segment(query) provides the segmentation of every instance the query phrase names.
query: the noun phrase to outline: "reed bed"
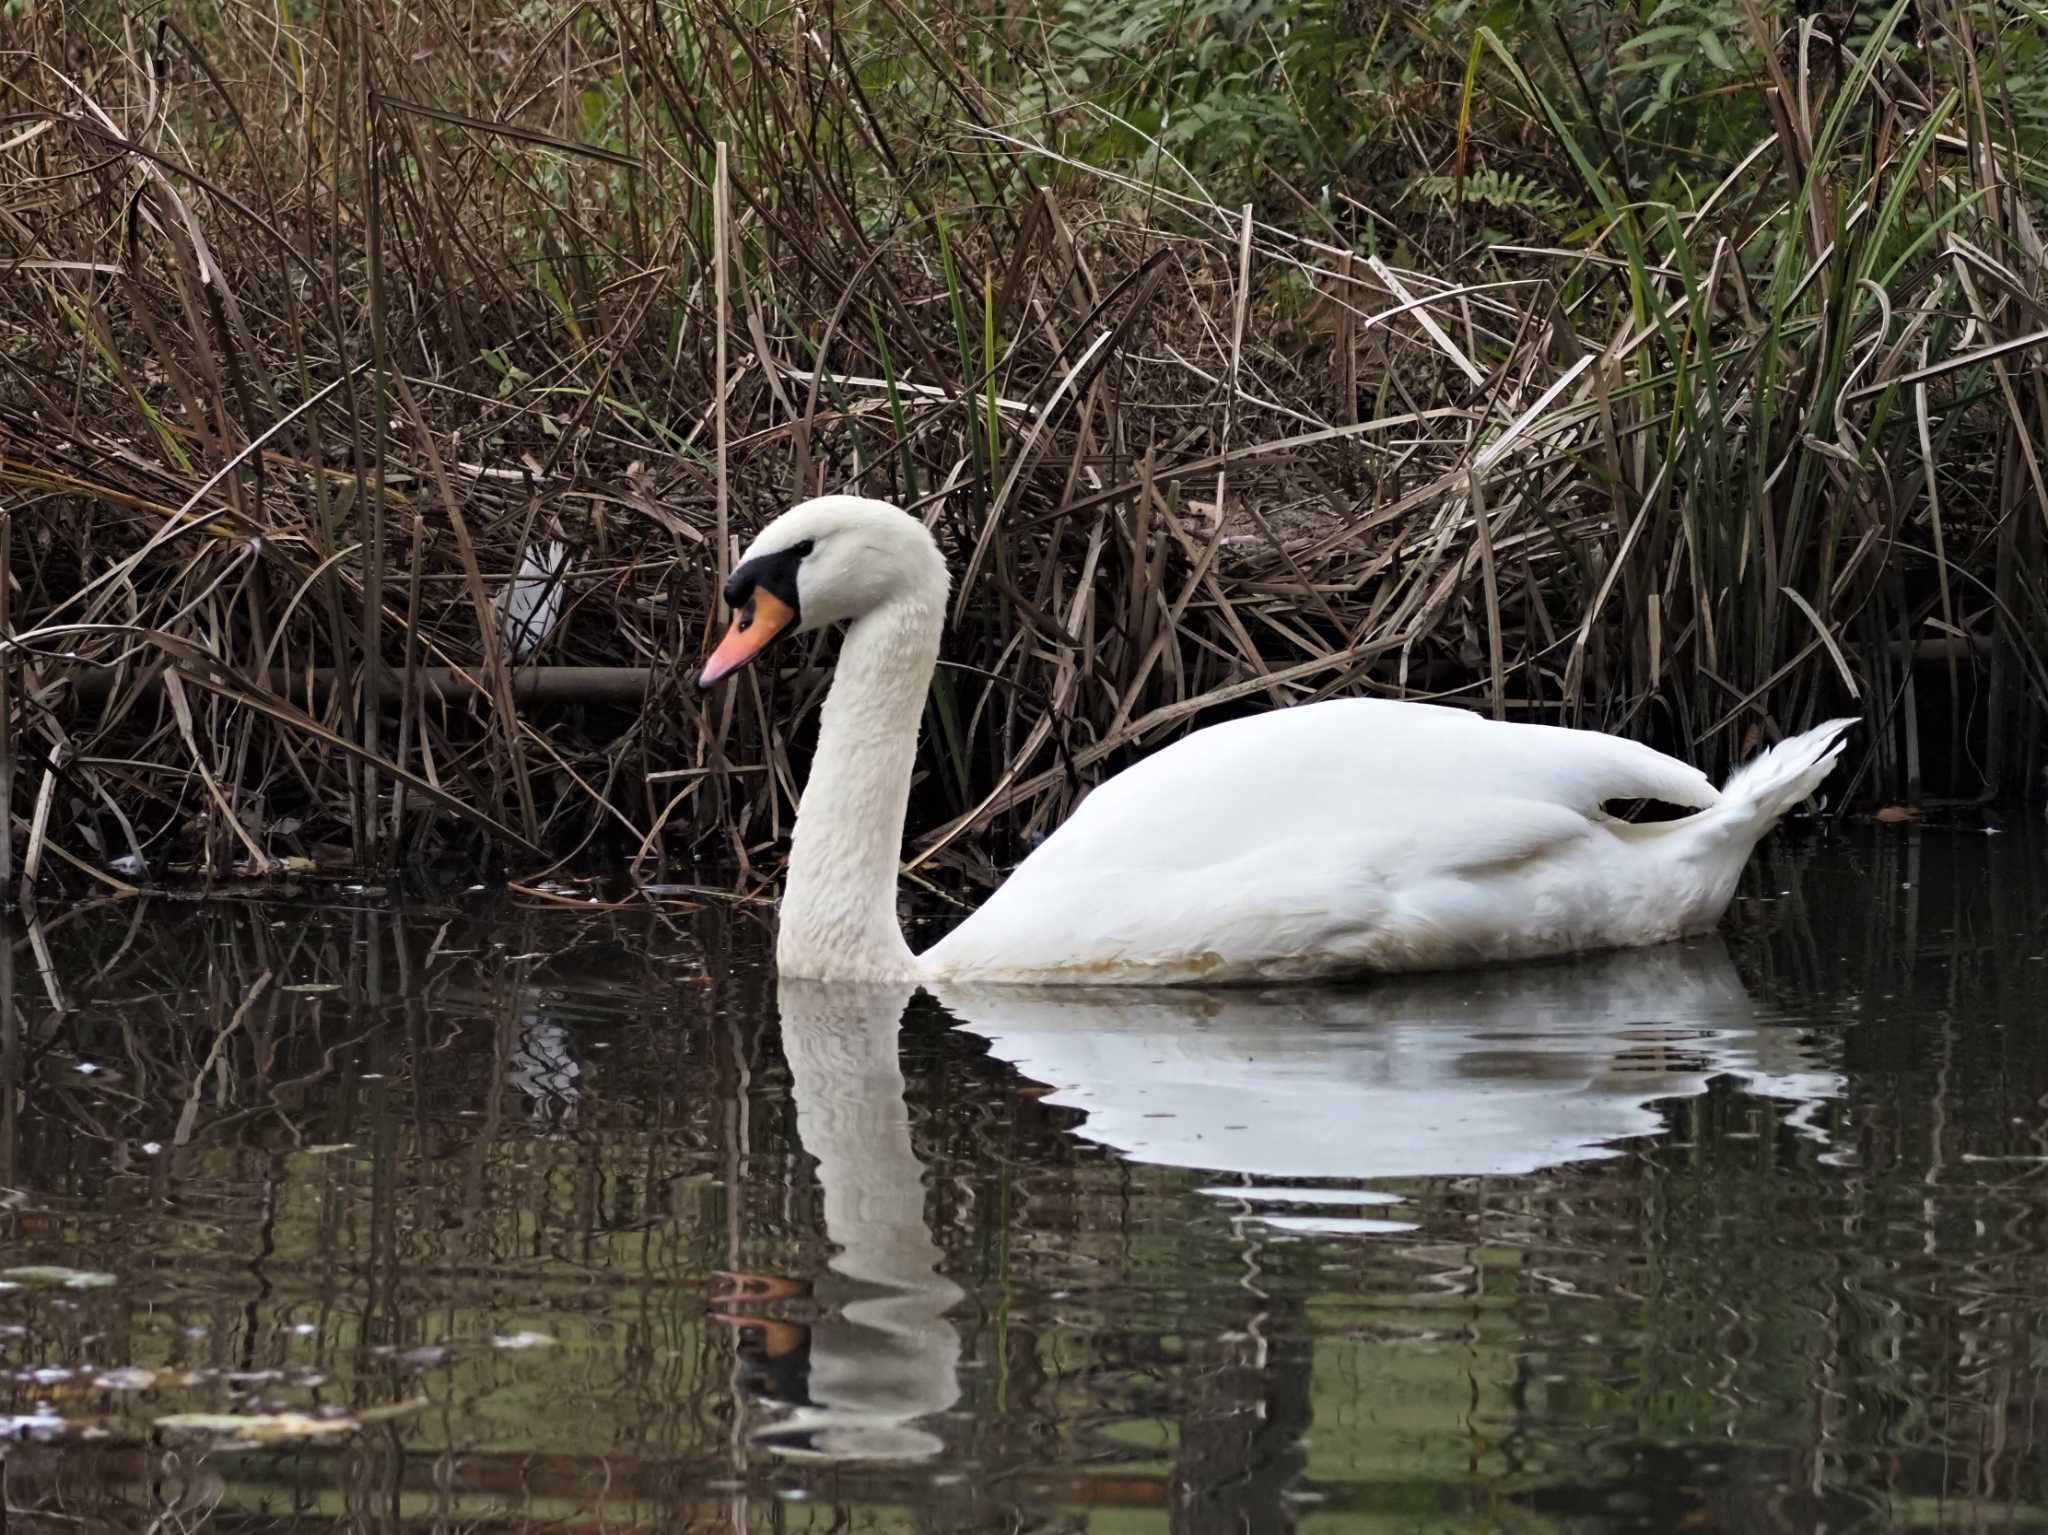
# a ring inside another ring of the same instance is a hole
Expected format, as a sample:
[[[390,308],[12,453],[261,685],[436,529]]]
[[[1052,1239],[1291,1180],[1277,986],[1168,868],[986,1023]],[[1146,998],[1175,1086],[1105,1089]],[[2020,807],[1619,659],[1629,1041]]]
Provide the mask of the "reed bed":
[[[1691,103],[1732,147],[1681,152],[1601,102],[1654,31],[1592,6],[1517,36],[1395,8],[1410,37],[1400,91],[1347,64],[1333,99],[1363,126],[1315,189],[1258,134],[1221,190],[1131,109],[1151,65],[1115,50],[1079,85],[1046,18],[897,0],[805,10],[703,0],[263,6],[28,5],[0,59],[0,726],[0,884],[421,865],[451,856],[499,858],[519,876],[596,860],[642,873],[701,857],[768,871],[800,785],[829,642],[700,697],[689,680],[717,628],[720,579],[755,528],[800,497],[840,489],[891,497],[932,524],[958,581],[913,817],[913,866],[986,877],[1131,756],[1229,712],[1343,694],[1409,697],[1641,736],[1720,770],[1765,740],[1845,710],[1868,718],[1837,800],[2012,797],[2037,783],[2048,676],[2042,545],[2048,328],[2035,97],[2023,88],[2042,27],[1991,9],[1904,0],[1847,28],[1751,5],[1737,14],[1732,83]],[[1164,34],[1193,58],[1234,24],[1197,6]]]

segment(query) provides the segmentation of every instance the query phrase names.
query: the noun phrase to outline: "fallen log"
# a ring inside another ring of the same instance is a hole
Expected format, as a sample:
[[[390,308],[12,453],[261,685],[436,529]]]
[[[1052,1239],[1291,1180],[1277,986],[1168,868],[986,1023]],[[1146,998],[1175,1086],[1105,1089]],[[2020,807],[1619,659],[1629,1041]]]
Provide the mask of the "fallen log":
[[[660,669],[644,667],[527,666],[511,670],[511,689],[514,702],[539,706],[559,706],[583,703],[617,704],[641,702],[665,686],[669,675]],[[301,705],[324,696],[352,673],[334,668],[301,669],[271,668],[266,681],[267,691]],[[491,694],[481,669],[469,673],[446,667],[426,667],[413,673],[413,684],[423,696],[436,701],[459,701],[471,695],[488,701]],[[100,699],[118,687],[139,685],[148,693],[162,689],[160,669],[141,676],[115,668],[79,668],[68,680],[80,699]],[[401,668],[381,670],[378,690],[383,702],[397,704],[406,694],[407,675]]]

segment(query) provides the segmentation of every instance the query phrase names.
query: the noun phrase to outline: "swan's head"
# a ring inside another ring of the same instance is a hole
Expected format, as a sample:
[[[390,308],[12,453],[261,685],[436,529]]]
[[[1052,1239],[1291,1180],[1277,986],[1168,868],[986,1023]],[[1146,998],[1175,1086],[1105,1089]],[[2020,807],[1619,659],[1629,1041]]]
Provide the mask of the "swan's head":
[[[891,604],[916,602],[942,614],[949,580],[944,560],[923,522],[887,503],[842,494],[803,502],[765,526],[725,582],[725,598],[735,613],[729,630],[700,673],[699,687],[709,687],[754,659],[779,638],[857,619]]]

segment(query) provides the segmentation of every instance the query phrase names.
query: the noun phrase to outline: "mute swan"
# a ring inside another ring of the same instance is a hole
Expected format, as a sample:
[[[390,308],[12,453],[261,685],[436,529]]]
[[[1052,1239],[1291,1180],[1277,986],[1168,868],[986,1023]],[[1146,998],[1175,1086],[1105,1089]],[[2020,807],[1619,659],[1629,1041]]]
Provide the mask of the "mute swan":
[[[698,679],[708,689],[785,635],[848,626],[793,833],[776,950],[782,974],[828,980],[1160,984],[1306,980],[1371,972],[1440,969],[1645,944],[1707,931],[1720,919],[1753,844],[1831,770],[1849,720],[1837,720],[1768,749],[1717,792],[1699,771],[1634,741],[1560,727],[1491,721],[1455,708],[1387,700],[1326,700],[1201,728],[1101,784],[974,914],[921,956],[911,952],[896,917],[896,880],[919,721],[938,652],[950,581],[943,558],[923,523],[884,502],[833,495],[801,503],[763,528],[725,584],[736,617]],[[1632,825],[1604,814],[1604,801],[1647,797],[1697,810],[1681,820]]]

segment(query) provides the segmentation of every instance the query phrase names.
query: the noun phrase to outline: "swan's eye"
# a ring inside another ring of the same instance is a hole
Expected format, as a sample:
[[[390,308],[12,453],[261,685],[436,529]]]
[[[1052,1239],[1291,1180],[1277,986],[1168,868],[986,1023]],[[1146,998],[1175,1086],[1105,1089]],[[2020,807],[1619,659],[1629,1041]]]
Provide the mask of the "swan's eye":
[[[753,622],[757,595],[764,592],[772,601],[766,612],[771,618],[779,612],[778,604],[795,612],[800,606],[797,588],[799,565],[814,546],[813,540],[806,540],[783,549],[746,559],[730,573],[723,587],[727,604],[735,610],[737,622],[744,624]]]

